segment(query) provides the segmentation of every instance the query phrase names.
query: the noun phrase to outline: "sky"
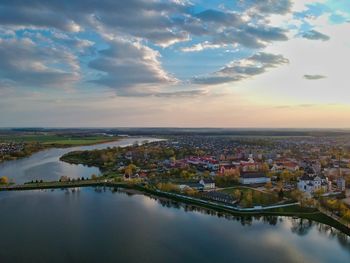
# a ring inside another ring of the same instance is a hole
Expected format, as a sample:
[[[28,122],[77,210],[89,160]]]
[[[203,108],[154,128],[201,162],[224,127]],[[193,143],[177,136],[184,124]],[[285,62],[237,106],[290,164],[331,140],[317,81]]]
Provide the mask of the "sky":
[[[350,88],[349,84],[350,38],[350,0],[191,0],[127,0],[0,0],[0,127],[193,127],[268,128],[350,128]]]

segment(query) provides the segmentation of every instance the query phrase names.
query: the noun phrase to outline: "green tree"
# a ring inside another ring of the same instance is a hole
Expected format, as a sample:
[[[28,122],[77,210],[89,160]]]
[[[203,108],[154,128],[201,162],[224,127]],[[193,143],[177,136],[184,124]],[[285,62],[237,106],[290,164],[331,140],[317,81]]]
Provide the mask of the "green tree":
[[[253,203],[253,196],[252,191],[247,191],[244,195],[243,199],[243,203],[244,207],[252,207]]]
[[[233,194],[232,194],[235,199],[238,200],[241,198],[241,191],[237,189],[233,191]]]
[[[1,177],[0,178],[0,184],[9,184],[9,180],[8,177],[4,176],[3,176]]]
[[[348,223],[350,222],[350,210],[349,209],[342,215],[342,219]]]

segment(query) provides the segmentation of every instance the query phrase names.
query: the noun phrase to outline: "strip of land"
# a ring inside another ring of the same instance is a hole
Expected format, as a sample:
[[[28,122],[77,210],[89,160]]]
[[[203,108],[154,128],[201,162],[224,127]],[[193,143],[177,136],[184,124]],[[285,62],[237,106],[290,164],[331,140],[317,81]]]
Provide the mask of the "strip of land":
[[[96,135],[85,135],[87,134],[80,135],[72,134],[68,135],[64,134],[31,134],[27,134],[15,135],[14,134],[2,135],[0,137],[0,163],[4,161],[11,160],[15,160],[20,158],[27,157],[35,153],[46,149],[53,148],[65,148],[77,146],[83,146],[92,145],[110,142],[115,141],[120,138],[116,136]]]

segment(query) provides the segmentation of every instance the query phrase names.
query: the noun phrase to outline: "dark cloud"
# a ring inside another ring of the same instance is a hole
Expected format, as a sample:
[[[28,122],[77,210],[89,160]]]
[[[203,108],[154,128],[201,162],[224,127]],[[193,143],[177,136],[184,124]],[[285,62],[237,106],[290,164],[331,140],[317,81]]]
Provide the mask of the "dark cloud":
[[[304,75],[303,77],[308,80],[317,80],[326,78],[326,76],[322,75]]]
[[[330,40],[330,37],[326,35],[315,30],[311,30],[302,34],[302,37],[310,40],[317,40],[326,41]]]
[[[58,0],[44,1],[32,0],[22,1],[3,0],[0,4],[0,25],[23,27],[56,28],[63,31],[76,32],[90,27],[94,28],[97,24],[129,36],[146,39],[160,46],[168,46],[175,43],[189,40],[191,35],[198,36],[206,35],[214,41],[229,44],[237,43],[249,47],[260,47],[264,45],[262,42],[278,41],[287,39],[284,31],[280,29],[262,25],[256,15],[287,12],[289,7],[289,1],[262,1],[247,1],[245,8],[251,16],[250,22],[242,19],[242,13],[234,12],[227,10],[216,10],[210,9],[197,13],[193,13],[192,4],[186,1],[129,0],[125,1],[101,0]]]
[[[244,22],[243,21],[240,16],[239,14],[231,12],[225,12],[217,10],[208,9],[197,14],[195,16],[204,22],[215,23],[215,24],[224,25],[235,26],[240,24]]]
[[[9,81],[13,84],[18,85],[39,87],[58,86],[62,86],[77,81],[79,78],[79,66],[74,55],[64,51],[48,47],[39,47],[29,39],[6,39],[0,40],[0,78],[5,81]]]
[[[292,5],[293,5],[291,0],[263,0],[265,1],[257,0],[248,0],[244,1],[241,1],[244,3],[241,5],[249,7],[256,13],[271,14],[284,14],[288,13],[291,9]]]
[[[220,84],[230,82],[236,82],[261,74],[265,72],[269,69],[285,64],[289,63],[288,59],[284,58],[282,55],[278,55],[260,52],[246,59],[238,61],[234,61],[220,70],[209,75],[201,77],[197,77],[193,79],[193,83],[199,84],[210,85]]]
[[[283,29],[266,25],[265,20],[264,22],[265,17],[254,14],[243,19],[243,13],[238,13],[225,10],[220,11],[209,9],[196,14],[195,15],[199,20],[191,19],[192,20],[187,19],[184,23],[179,22],[183,28],[186,28],[192,35],[205,36],[209,39],[206,40],[208,49],[209,47],[215,45],[223,45],[221,46],[238,44],[244,47],[251,48],[261,48],[274,41],[284,41],[288,40],[287,31]],[[198,51],[198,49],[190,47],[187,47],[182,50],[191,51]],[[192,28],[191,25],[195,25]]]
[[[94,27],[95,23],[97,22],[104,26],[117,30],[131,36],[146,38],[159,45],[165,45],[165,43],[175,43],[176,40],[181,41],[186,40],[183,30],[177,28],[170,16],[182,16],[191,5],[175,1],[137,0],[120,1],[108,0],[57,0],[45,1],[31,0],[23,1],[17,0],[11,1],[5,0],[0,2],[0,25],[23,27],[54,28],[69,32],[76,32],[89,27]]]

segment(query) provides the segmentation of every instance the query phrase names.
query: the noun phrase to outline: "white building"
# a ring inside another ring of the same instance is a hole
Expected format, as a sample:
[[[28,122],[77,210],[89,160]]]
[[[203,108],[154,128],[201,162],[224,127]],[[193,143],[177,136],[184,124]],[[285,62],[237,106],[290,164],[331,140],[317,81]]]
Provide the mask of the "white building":
[[[210,179],[201,179],[199,183],[199,184],[203,185],[204,189],[215,189],[215,184],[214,180]]]
[[[240,175],[240,176],[239,180],[241,184],[249,185],[250,184],[265,184],[271,181],[272,180],[268,177],[267,177],[265,173],[257,172],[242,172]]]
[[[271,167],[271,171],[277,172],[278,171],[288,170],[289,171],[294,172],[299,170],[299,168],[298,164],[290,161],[286,162],[278,162],[274,163],[272,169]]]
[[[299,190],[307,193],[310,195],[314,193],[315,191],[323,189],[322,190],[327,193],[329,189],[329,185],[328,178],[322,175],[318,175],[304,174],[303,176],[299,178],[297,185],[297,186]]]

